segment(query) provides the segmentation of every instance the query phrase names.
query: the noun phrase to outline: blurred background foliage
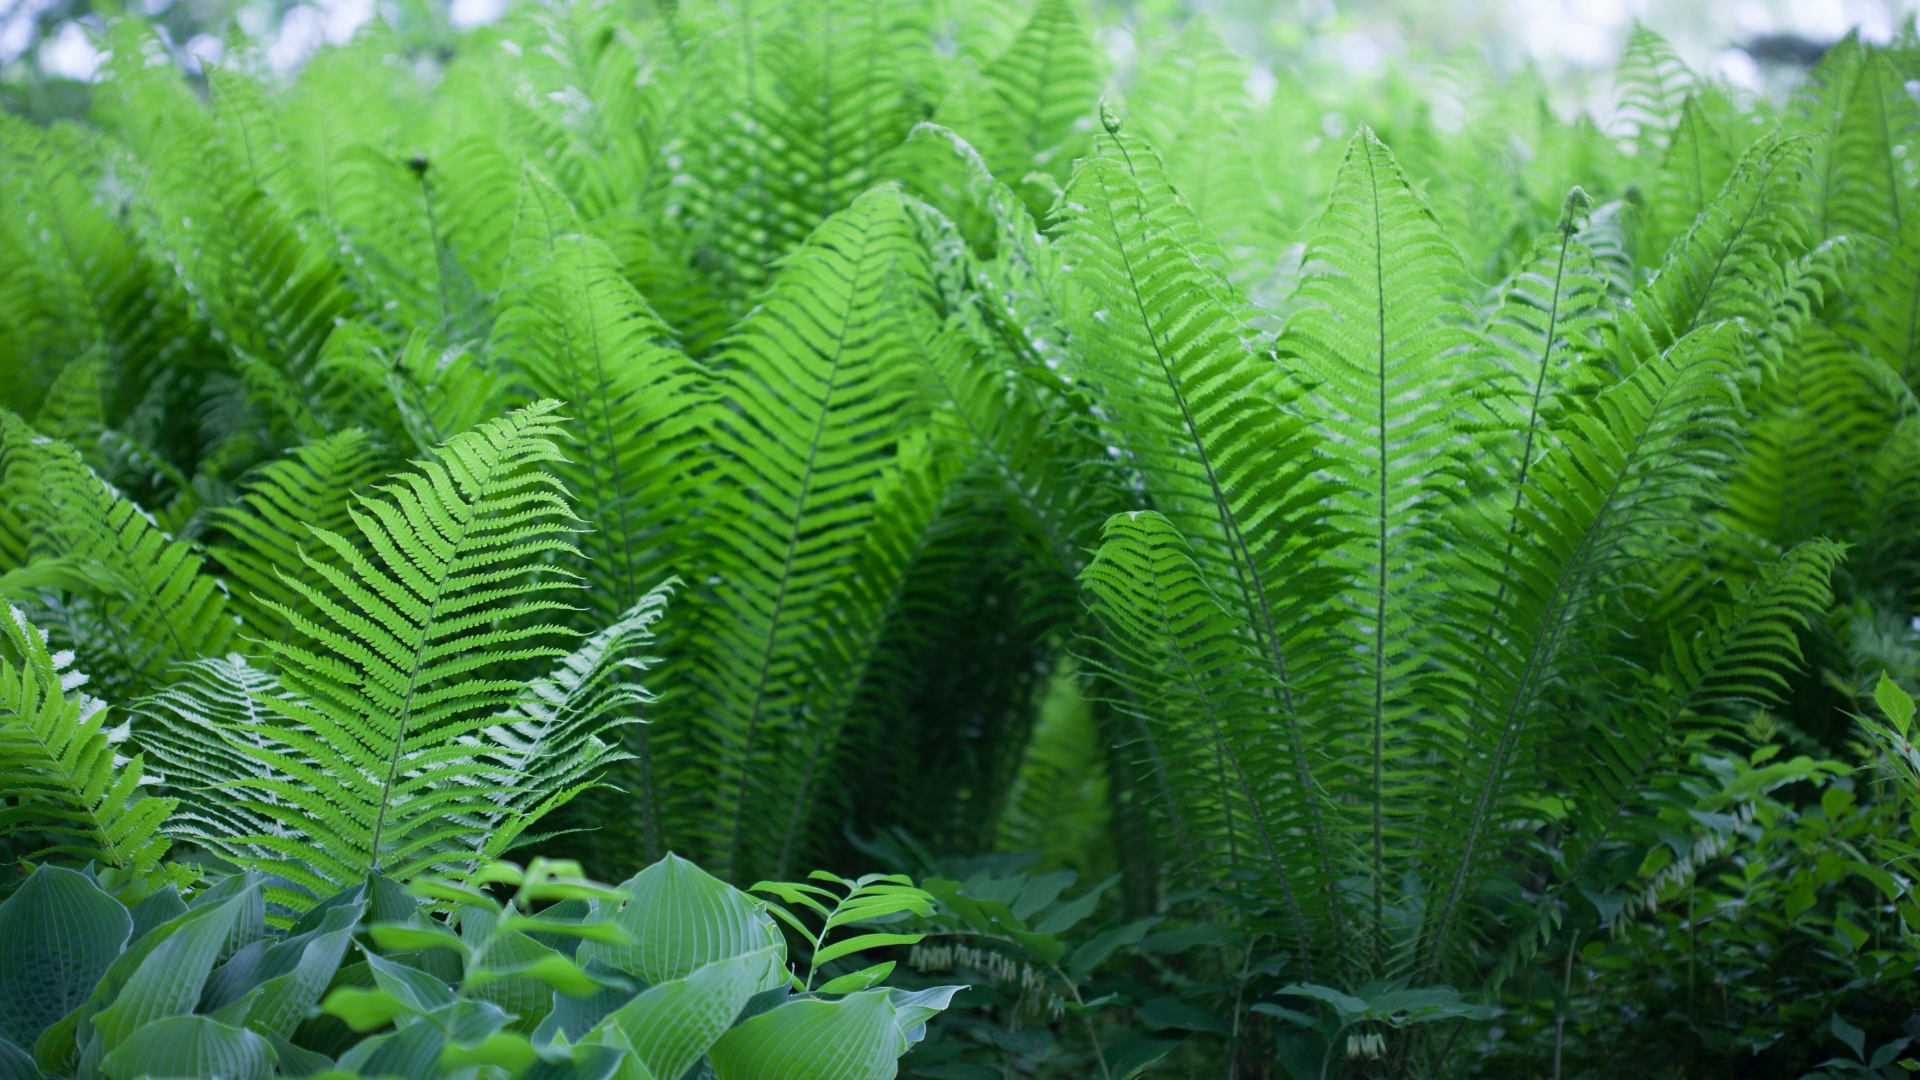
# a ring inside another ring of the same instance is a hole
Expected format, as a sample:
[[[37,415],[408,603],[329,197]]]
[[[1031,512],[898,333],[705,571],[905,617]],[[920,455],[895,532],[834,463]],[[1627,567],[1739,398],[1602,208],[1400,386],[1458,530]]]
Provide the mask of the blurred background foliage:
[[[1390,70],[1405,75],[1440,62],[1482,61],[1503,76],[1531,70],[1543,79],[1563,116],[1584,109],[1605,120],[1615,98],[1610,73],[1637,22],[1661,33],[1692,68],[1779,102],[1801,81],[1826,48],[1856,26],[1865,40],[1885,43],[1915,8],[1915,0],[1705,0],[1695,3],[1657,3],[1652,0],[1099,0],[1092,4],[1117,82],[1129,80],[1138,43],[1200,11],[1215,17],[1231,47],[1254,63],[1256,84],[1292,77],[1331,87],[1381,82]],[[88,83],[100,66],[96,32],[104,19],[124,12],[144,16],[165,34],[185,70],[197,76],[201,60],[219,61],[235,48],[255,50],[262,64],[289,76],[324,44],[345,44],[364,23],[379,17],[415,48],[429,68],[450,49],[455,33],[500,19],[506,0],[105,0],[0,0],[0,108],[45,120],[84,114]],[[1435,114],[1442,124],[1457,101]]]

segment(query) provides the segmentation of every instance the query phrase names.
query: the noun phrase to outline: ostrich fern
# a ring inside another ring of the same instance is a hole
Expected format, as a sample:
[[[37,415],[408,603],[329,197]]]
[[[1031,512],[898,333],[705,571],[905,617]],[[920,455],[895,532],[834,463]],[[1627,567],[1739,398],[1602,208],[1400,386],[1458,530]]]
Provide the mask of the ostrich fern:
[[[113,18],[88,125],[0,124],[0,589],[18,608],[0,658],[19,700],[0,736],[41,756],[0,776],[0,812],[112,865],[151,871],[168,836],[277,877],[275,899],[301,908],[363,880],[471,872],[519,843],[558,844],[608,877],[687,856],[739,886],[863,852],[882,828],[961,848],[1030,832],[1052,782],[1111,833],[1076,864],[1118,859],[1131,918],[1161,913],[1157,890],[1202,890],[1239,945],[1244,987],[1496,989],[1548,947],[1641,836],[1663,791],[1765,704],[1815,714],[1799,665],[1866,708],[1849,621],[1911,616],[1920,424],[1920,208],[1914,205],[1920,51],[1847,40],[1777,109],[1697,75],[1645,28],[1627,44],[1611,119],[1561,121],[1535,84],[1461,57],[1379,95],[1345,95],[1286,69],[1260,79],[1209,18],[1141,17],[1129,60],[1079,0],[977,3],[516,0],[500,20],[423,53],[420,32],[375,21],[283,82],[242,55],[191,83],[139,18]],[[1047,696],[1086,703],[1071,753],[1027,744]],[[62,680],[67,652],[128,719],[123,743]],[[1437,1067],[1446,1041],[1396,1033],[1383,1071]]]

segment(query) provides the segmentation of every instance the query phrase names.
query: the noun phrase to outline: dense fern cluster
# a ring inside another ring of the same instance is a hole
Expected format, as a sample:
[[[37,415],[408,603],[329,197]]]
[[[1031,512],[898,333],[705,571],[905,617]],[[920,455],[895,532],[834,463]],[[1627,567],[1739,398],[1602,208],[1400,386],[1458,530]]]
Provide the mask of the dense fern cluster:
[[[742,886],[813,864],[1040,845],[1079,870],[1118,869],[1129,918],[1192,901],[1233,934],[1209,991],[1232,1005],[1225,1069],[1420,1075],[1460,1064],[1464,987],[1486,996],[1563,950],[1665,880],[1650,851],[1684,845],[1666,813],[1711,754],[1742,753],[1755,722],[1837,748],[1882,670],[1911,681],[1920,386],[1920,39],[1838,44],[1784,107],[1693,75],[1654,34],[1638,31],[1620,66],[1617,116],[1560,120],[1538,86],[1460,61],[1342,99],[1285,76],[1263,97],[1207,17],[1137,24],[1138,60],[1115,68],[1080,4],[794,1],[774,8],[523,0],[443,57],[414,50],[378,20],[283,84],[240,57],[189,83],[163,40],[134,18],[114,21],[87,125],[0,120],[0,648],[0,792],[18,856],[74,853],[126,875],[154,875],[168,839],[263,874],[271,901],[295,912],[366,880],[467,873],[535,840],[616,880],[673,850]],[[1026,936],[1020,886],[975,924],[1061,964]],[[1897,940],[1904,884],[1872,916]],[[1435,94],[1462,106],[1444,129],[1427,115]]]

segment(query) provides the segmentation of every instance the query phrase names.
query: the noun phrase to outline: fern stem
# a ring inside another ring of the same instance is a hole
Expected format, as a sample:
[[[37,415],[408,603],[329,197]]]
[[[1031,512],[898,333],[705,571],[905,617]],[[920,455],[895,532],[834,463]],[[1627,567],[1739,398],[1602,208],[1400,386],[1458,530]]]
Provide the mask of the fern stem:
[[[1388,495],[1389,473],[1387,427],[1387,378],[1388,348],[1384,278],[1384,234],[1374,151],[1370,143],[1365,145],[1373,213],[1378,348],[1377,367],[1377,425],[1378,480],[1377,521],[1378,537],[1373,654],[1372,783],[1373,937],[1375,963],[1383,961],[1386,954],[1384,935],[1384,732],[1385,628],[1388,586]]]

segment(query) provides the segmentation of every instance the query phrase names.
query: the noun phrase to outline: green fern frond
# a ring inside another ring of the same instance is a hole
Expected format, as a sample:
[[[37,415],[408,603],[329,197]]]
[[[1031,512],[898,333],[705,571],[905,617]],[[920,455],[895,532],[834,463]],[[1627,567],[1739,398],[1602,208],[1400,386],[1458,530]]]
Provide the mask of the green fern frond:
[[[709,809],[682,816],[707,848],[709,864],[744,881],[775,865],[820,796],[818,767],[831,760],[833,743],[904,569],[900,539],[910,548],[932,509],[919,495],[928,456],[895,452],[912,412],[915,338],[896,306],[920,302],[927,288],[925,263],[898,190],[882,186],[830,220],[788,264],[772,292],[729,342],[715,363],[714,382],[728,408],[715,411],[711,434],[718,474],[709,494],[715,557],[711,624],[695,662],[701,712],[693,729],[671,732],[677,756],[706,762],[712,773],[692,795]],[[905,503],[889,508],[889,491]]]
[[[1091,128],[1105,77],[1089,23],[1077,0],[1040,0],[1029,19],[1003,51],[981,71],[985,88],[992,97],[976,97],[971,107],[962,108],[959,99],[944,105],[934,119],[958,132],[981,151],[995,175],[1019,191],[1036,217],[1043,215],[1053,198],[1046,187],[1026,183],[1028,173],[1038,172],[1064,183],[1075,160],[1089,148]]]
[[[215,108],[211,117],[192,97],[172,65],[147,65],[147,52],[158,45],[144,29],[129,21],[117,24],[111,32],[115,74],[106,106],[118,133],[130,142],[141,177],[139,207],[148,238],[167,258],[224,345],[262,417],[256,437],[271,445],[286,445],[331,429],[337,422],[317,383],[315,367],[334,322],[350,310],[345,278],[326,252],[304,234],[272,189],[284,186],[290,165],[258,84],[225,68],[213,79]]]
[[[33,421],[34,429],[47,437],[71,445],[90,466],[98,469],[105,463],[100,443],[106,433],[105,410],[107,389],[106,349],[96,345],[66,363],[47,390]]]
[[[0,119],[0,237],[0,317],[9,328],[0,347],[0,405],[30,416],[43,407],[40,397],[59,374],[93,347],[105,348],[107,412],[117,417],[131,407],[169,355],[190,362],[185,298],[157,268],[114,215],[118,207],[99,196],[101,159],[109,153],[105,140],[69,127],[43,130],[10,115]]]
[[[172,799],[147,796],[142,790],[144,758],[120,759],[114,747],[124,730],[106,731],[106,704],[76,690],[87,677],[68,668],[73,654],[49,652],[46,636],[9,604],[0,613],[0,756],[0,832],[29,830],[53,842],[29,857],[65,856],[142,874],[153,871],[169,847],[160,830],[177,803]]]
[[[1279,674],[1259,644],[1259,630],[1234,614],[1209,587],[1186,542],[1164,515],[1137,511],[1108,520],[1099,554],[1082,576],[1121,662],[1111,674],[1126,683],[1151,733],[1156,760],[1174,779],[1175,806],[1164,809],[1183,831],[1183,856],[1195,863],[1184,870],[1198,881],[1217,883],[1232,867],[1254,865],[1271,876],[1282,897],[1305,970],[1312,971],[1316,932],[1327,928],[1317,894],[1327,854],[1307,831],[1294,804],[1316,796],[1299,788],[1292,769],[1272,767],[1269,728],[1274,701],[1285,698]]]
[[[279,710],[297,703],[297,697],[282,687],[276,676],[236,653],[177,666],[167,686],[132,706],[141,727],[140,742],[150,761],[150,770],[178,805],[166,825],[166,835],[241,859],[273,859],[278,855],[275,845],[250,842],[242,838],[268,836],[283,844],[294,841],[303,831],[292,823],[299,813],[296,805],[271,793],[244,789],[240,783],[287,784],[295,781],[273,763],[274,739],[265,733],[286,724]]]
[[[1820,80],[1820,101],[1809,109],[1808,125],[1822,139],[1815,152],[1813,195],[1816,201],[1816,235],[1823,238],[1849,233],[1860,238],[1887,237],[1898,231],[1914,199],[1901,161],[1920,128],[1920,110],[1882,50],[1862,45],[1855,34],[1833,48],[1810,80]]]
[[[1610,576],[1647,552],[1648,537],[1676,533],[1723,472],[1734,442],[1735,392],[1731,375],[1740,357],[1738,331],[1722,326],[1696,332],[1607,391],[1561,426],[1553,447],[1508,500],[1504,493],[1476,514],[1464,515],[1449,549],[1464,557],[1448,561],[1448,594],[1435,611],[1447,649],[1434,651],[1458,666],[1452,677],[1427,683],[1429,699],[1460,721],[1451,737],[1436,742],[1453,807],[1429,815],[1423,857],[1442,886],[1431,909],[1425,964],[1430,978],[1448,961],[1471,885],[1511,858],[1517,822],[1531,812],[1517,798],[1537,780],[1517,765],[1541,745],[1555,687],[1596,661],[1591,644],[1573,642],[1574,627],[1593,618]]]
[[[1169,182],[1186,198],[1196,217],[1216,235],[1231,261],[1212,269],[1234,280],[1264,274],[1279,254],[1284,234],[1281,215],[1244,129],[1254,120],[1246,92],[1247,66],[1227,49],[1213,20],[1204,14],[1192,19],[1176,40],[1140,74],[1127,97],[1128,120],[1160,153],[1167,165]]]
[[[1642,242],[1648,251],[1666,251],[1675,238],[1683,235],[1720,192],[1738,163],[1748,141],[1742,137],[1749,118],[1741,113],[1723,90],[1710,86],[1687,97],[1658,171],[1655,191],[1650,201]]]
[[[141,508],[118,494],[83,463],[69,446],[40,437],[15,416],[0,412],[0,430],[6,445],[6,486],[16,493],[14,507],[28,539],[28,556],[70,559],[92,568],[99,579],[111,583],[112,589],[100,599],[98,646],[111,650],[122,676],[142,685],[155,677],[167,663],[224,653],[235,628],[224,594],[211,576],[201,573],[202,560],[192,547],[163,533]]]
[[[1563,733],[1566,749],[1575,762],[1572,833],[1566,848],[1565,883],[1577,881],[1611,835],[1620,817],[1639,794],[1643,781],[1677,743],[1674,733],[1723,701],[1768,701],[1786,686],[1782,672],[1796,667],[1801,655],[1797,631],[1830,603],[1829,576],[1846,551],[1842,545],[1823,539],[1801,543],[1768,567],[1751,586],[1737,591],[1731,602],[1713,607],[1697,625],[1672,626],[1659,670],[1646,673],[1640,690],[1611,713],[1611,723]]]
[[[473,817],[470,835],[483,841],[474,857],[484,864],[526,842],[526,829],[598,784],[609,767],[633,758],[639,777],[640,834],[651,849],[660,846],[656,782],[639,711],[655,697],[634,679],[656,660],[640,654],[654,639],[653,626],[664,616],[671,592],[680,584],[675,578],[650,589],[618,619],[590,635],[579,648],[561,658],[547,676],[529,682],[520,700],[496,717],[484,731],[458,739],[491,774],[484,778],[496,807]],[[638,754],[623,748],[635,744]]]
[[[271,604],[311,646],[265,641],[288,696],[253,695],[268,716],[236,722],[225,738],[242,741],[255,770],[224,782],[233,805],[276,824],[276,831],[227,837],[236,860],[284,876],[319,896],[379,873],[404,880],[474,848],[458,815],[486,812],[503,787],[459,740],[489,728],[494,714],[517,699],[526,684],[509,673],[514,665],[563,654],[550,644],[558,630],[549,623],[573,587],[549,563],[573,558],[573,522],[562,487],[543,467],[557,460],[558,404],[548,400],[449,439],[435,460],[420,462],[350,511],[358,542],[331,531],[313,530],[314,544],[329,550],[327,561],[305,554],[303,563],[325,586],[285,581],[319,617]]]
[[[282,111],[273,119],[299,175],[298,194],[282,200],[306,221],[314,218],[331,233],[333,256],[351,288],[360,317],[379,322],[387,336],[402,339],[415,327],[430,329],[442,343],[475,343],[485,339],[488,320],[484,295],[466,264],[449,246],[450,225],[443,186],[484,182],[485,170],[453,171],[470,163],[443,161],[439,145],[415,143],[413,128],[424,105],[418,80],[385,60],[399,44],[376,23],[345,48],[323,50],[304,66]]]
[[[702,372],[673,345],[667,328],[622,276],[604,244],[584,234],[572,208],[552,183],[531,169],[526,173],[506,292],[502,299],[493,352],[516,372],[532,397],[566,399],[575,422],[571,456],[557,471],[576,499],[577,512],[593,527],[580,540],[583,561],[579,570],[591,586],[586,600],[597,621],[613,618],[638,601],[693,521],[690,457],[700,436],[704,402],[698,383]]]
[[[876,3],[841,0],[801,0],[778,9],[763,22],[739,27],[738,34],[751,35],[741,76],[743,99],[718,140],[725,151],[714,155],[708,206],[700,212],[706,228],[712,230],[713,254],[727,260],[726,275],[715,284],[734,304],[766,284],[777,259],[798,247],[817,226],[879,180],[882,156],[899,143],[925,112],[913,73],[932,44],[921,5],[895,0]]]
[[[1345,634],[1358,670],[1329,709],[1350,743],[1349,754],[1369,775],[1362,837],[1375,887],[1372,918],[1375,955],[1383,953],[1389,838],[1402,828],[1390,819],[1409,803],[1392,795],[1403,776],[1401,760],[1419,740],[1408,728],[1430,586],[1416,550],[1416,529],[1435,514],[1437,465],[1458,444],[1448,388],[1480,381],[1464,288],[1467,278],[1458,254],[1385,146],[1364,129],[1353,138],[1318,233],[1306,251],[1307,266],[1325,268],[1307,278],[1279,346],[1305,376],[1321,383],[1313,395],[1334,473],[1343,484],[1338,495],[1338,517],[1348,536],[1332,558],[1345,575]]]
[[[298,448],[292,455],[267,465],[245,488],[236,505],[214,510],[214,521],[226,538],[209,549],[210,555],[232,580],[230,599],[248,635],[265,641],[294,641],[293,623],[279,612],[288,609],[311,621],[319,612],[289,581],[317,587],[321,580],[304,566],[303,547],[310,529],[345,534],[351,527],[352,499],[383,474],[386,456],[359,429],[350,429]],[[329,549],[321,547],[306,554],[326,562]]]
[[[1278,867],[1298,830],[1323,859],[1315,881],[1301,882],[1297,871],[1283,877],[1302,934],[1311,908],[1323,908],[1333,878],[1332,813],[1317,789],[1318,747],[1303,727],[1310,702],[1339,667],[1328,623],[1340,579],[1322,559],[1335,540],[1324,519],[1333,488],[1319,478],[1329,464],[1322,442],[1287,402],[1301,397],[1277,364],[1254,349],[1255,337],[1240,317],[1244,304],[1188,245],[1208,238],[1161,172],[1152,151],[1134,139],[1101,139],[1098,154],[1083,161],[1063,199],[1058,235],[1075,298],[1067,312],[1087,384],[1095,389],[1127,466],[1138,470],[1150,500],[1216,577],[1207,586],[1225,603],[1266,670],[1257,686],[1282,725],[1282,739],[1261,748],[1276,757],[1261,772],[1285,777],[1292,798],[1255,802],[1256,820],[1261,839],[1245,856],[1257,865]]]
[[[1738,529],[1767,540],[1781,550],[1817,536],[1851,535],[1870,524],[1857,485],[1865,471],[1865,463],[1878,453],[1895,427],[1899,415],[1870,366],[1877,364],[1833,330],[1817,323],[1800,334],[1775,374],[1764,384],[1754,405],[1739,472],[1721,495],[1727,518]]]
[[[1643,154],[1656,154],[1666,149],[1673,130],[1678,124],[1683,103],[1696,84],[1696,78],[1669,42],[1637,20],[1614,77],[1618,101],[1612,123],[1612,135],[1631,139]]]
[[[1724,320],[1741,318],[1756,326],[1768,326],[1788,278],[1787,264],[1806,250],[1808,226],[1805,215],[1804,187],[1808,148],[1803,139],[1770,136],[1753,145],[1712,203],[1682,238],[1673,243],[1657,275],[1631,300],[1632,317],[1621,319],[1611,359],[1623,375],[1640,360],[1664,350],[1694,329]]]

